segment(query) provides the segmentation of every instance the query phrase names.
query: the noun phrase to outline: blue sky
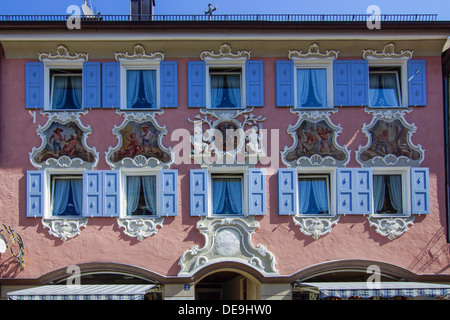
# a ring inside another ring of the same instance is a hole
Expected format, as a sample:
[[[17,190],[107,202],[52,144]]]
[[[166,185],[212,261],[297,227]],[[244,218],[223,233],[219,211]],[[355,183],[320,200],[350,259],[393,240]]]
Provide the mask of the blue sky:
[[[438,14],[438,20],[450,20],[450,0],[352,0],[271,0],[156,0],[155,14],[204,14],[209,2],[218,9],[214,12],[218,14],[259,13],[284,13],[288,14],[311,13],[321,13],[336,14],[341,13],[364,14],[370,5],[379,5],[382,14],[406,13],[410,14],[421,13],[433,13]],[[68,6],[84,4],[84,0],[0,0],[0,14],[65,14]],[[95,11],[104,14],[129,14],[129,0],[91,0]]]

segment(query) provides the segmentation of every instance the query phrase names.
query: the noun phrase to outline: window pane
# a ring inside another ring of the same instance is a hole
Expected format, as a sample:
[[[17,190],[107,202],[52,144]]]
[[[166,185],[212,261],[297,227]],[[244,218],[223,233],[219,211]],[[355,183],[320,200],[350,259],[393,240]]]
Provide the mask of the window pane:
[[[212,178],[212,192],[213,214],[242,214],[242,178]]]
[[[127,176],[127,215],[151,215],[156,214],[157,203],[156,200],[156,176]]]
[[[402,182],[401,175],[374,175],[373,179],[374,193],[374,207],[376,213],[383,213],[388,214],[399,213],[403,212],[402,203],[403,203],[402,196]]]
[[[311,178],[301,177],[298,182],[299,204],[299,214],[327,214],[329,209],[328,198],[328,183],[326,177],[317,177]]]
[[[399,89],[398,74],[395,72],[384,73],[376,72],[370,72],[370,106],[375,107],[396,107],[400,106]]]
[[[240,74],[211,74],[211,108],[240,108],[241,104],[241,95]]]
[[[67,109],[82,109],[82,79],[81,75],[71,75],[55,74],[52,78],[52,91],[51,95],[52,101],[52,109],[56,109],[60,110]]]
[[[319,68],[317,69],[297,69],[297,106],[301,108],[322,108],[327,106],[327,73],[326,69]]]
[[[52,191],[52,216],[82,216],[82,178],[54,178],[52,186],[53,190]]]
[[[156,90],[156,70],[127,70],[127,108],[156,108],[157,95]]]

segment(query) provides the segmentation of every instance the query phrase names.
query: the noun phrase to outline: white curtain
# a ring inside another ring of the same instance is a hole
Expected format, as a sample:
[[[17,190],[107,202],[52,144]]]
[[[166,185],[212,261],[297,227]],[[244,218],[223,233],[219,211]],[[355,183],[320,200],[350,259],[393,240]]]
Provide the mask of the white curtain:
[[[222,75],[211,75],[211,107],[215,108],[221,106],[222,101],[224,94],[224,81],[225,77]]]
[[[75,110],[76,109],[81,109],[82,107],[82,77],[80,76],[71,76],[70,79],[72,87],[72,88],[71,92]]]
[[[369,83],[370,81],[370,106],[375,107],[398,107],[400,104],[398,94],[397,78],[395,73],[371,73]]]
[[[151,108],[156,108],[156,96],[156,72],[153,70],[143,70],[142,73],[143,80],[144,86],[144,98],[146,103],[150,105]]]
[[[155,176],[142,176],[142,185],[144,193],[144,197],[146,205],[148,209],[152,214],[156,214],[156,178]]]
[[[139,203],[140,189],[141,187],[140,176],[128,176],[127,179],[127,215],[133,215],[133,214],[137,209]]]
[[[241,104],[241,100],[240,81],[240,76],[237,74],[233,74],[231,75],[227,75],[226,78],[228,86],[228,93],[231,105],[236,108],[239,108]]]
[[[141,75],[140,70],[128,70],[127,73],[127,108],[132,108],[134,104],[138,101],[139,97],[139,91],[140,79]]]

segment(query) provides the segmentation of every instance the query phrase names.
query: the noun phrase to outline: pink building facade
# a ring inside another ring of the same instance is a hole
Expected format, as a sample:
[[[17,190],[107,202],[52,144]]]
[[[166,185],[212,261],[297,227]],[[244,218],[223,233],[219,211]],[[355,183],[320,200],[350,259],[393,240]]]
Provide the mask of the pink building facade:
[[[18,290],[68,283],[74,275],[80,275],[81,285],[106,284],[136,284],[148,286],[147,299],[276,299],[327,298],[320,285],[339,282],[344,290],[365,283],[376,278],[400,291],[405,283],[434,289],[431,298],[445,294],[450,282],[444,124],[444,92],[441,54],[450,32],[448,22],[384,23],[381,30],[369,30],[365,23],[323,23],[115,22],[81,20],[81,30],[69,30],[65,23],[2,22],[0,26],[0,106],[1,110],[0,203],[3,224],[12,228],[21,238],[0,255],[2,298],[18,299],[29,293]],[[334,297],[349,298],[337,288]],[[5,239],[13,236],[5,230]]]

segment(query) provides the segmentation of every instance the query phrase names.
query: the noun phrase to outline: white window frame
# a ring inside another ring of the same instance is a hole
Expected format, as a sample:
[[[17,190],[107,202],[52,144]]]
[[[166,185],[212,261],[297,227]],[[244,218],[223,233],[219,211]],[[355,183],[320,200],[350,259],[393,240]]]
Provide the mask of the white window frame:
[[[84,60],[81,59],[77,60],[70,61],[64,60],[52,60],[44,61],[44,111],[78,111],[83,110],[83,105],[81,109],[61,109],[63,110],[56,109],[52,109],[52,94],[51,90],[52,86],[51,87],[53,79],[52,80],[51,71],[55,69],[76,70],[81,70],[81,76],[83,76],[83,64]],[[82,87],[82,102],[84,93]]]
[[[305,168],[297,168],[297,176],[295,188],[295,206],[296,210],[295,216],[303,218],[314,217],[333,217],[337,215],[337,209],[336,205],[337,199],[336,173],[336,168],[322,167],[324,168]],[[300,214],[299,207],[298,182],[298,179],[303,175],[310,177],[322,177],[327,176],[328,184],[328,214]]]
[[[294,108],[298,110],[320,110],[331,109],[334,107],[333,94],[333,60],[329,59],[311,59],[292,58],[294,65]],[[322,108],[318,107],[300,107],[298,104],[298,93],[297,86],[298,88],[297,71],[299,69],[326,69],[327,77],[327,102],[326,107]]]
[[[120,188],[120,195],[121,199],[120,206],[120,219],[155,219],[161,217],[160,212],[160,178],[161,180],[160,170],[156,170],[148,169],[150,170],[136,169],[121,169],[120,172],[121,179]],[[155,184],[156,182],[156,204],[157,210],[156,214],[152,215],[127,215],[127,176],[156,176]]]
[[[205,58],[206,68],[206,73],[205,77],[206,81],[206,108],[213,110],[238,110],[246,108],[246,78],[245,63],[246,59],[242,58],[217,59]],[[210,69],[223,68],[228,68],[233,67],[241,69],[240,83],[241,99],[241,106],[238,108],[213,108],[211,104],[211,79],[210,75],[211,73]]]
[[[248,192],[247,188],[248,178],[248,170],[240,168],[229,168],[226,170],[218,168],[210,168],[208,171],[208,213],[207,217],[248,217]],[[224,177],[229,177],[229,178],[238,176],[242,178],[242,195],[241,193],[242,201],[242,214],[213,214],[213,194],[212,175],[221,175],[219,174],[227,175]]]
[[[149,60],[149,59],[123,60],[120,61],[120,110],[134,111],[157,110],[161,109],[160,98],[160,63],[162,59],[158,58]],[[156,73],[156,108],[140,108],[134,109],[127,106],[127,70],[154,70]]]
[[[379,214],[375,212],[375,206],[373,192],[372,195],[372,203],[373,217],[382,218],[397,217],[407,217],[411,216],[411,194],[410,167],[372,167],[372,175],[401,175],[402,183],[402,204],[403,212],[394,214]]]
[[[408,76],[407,63],[408,59],[404,58],[380,58],[368,57],[369,77],[369,86],[368,90],[370,90],[370,68],[375,67],[399,67],[400,69],[398,76],[400,95],[401,102],[399,106],[395,107],[390,106],[382,107],[374,107],[370,106],[370,92],[368,93],[369,99],[369,108],[408,108]]]
[[[70,175],[80,175],[83,181],[83,175],[84,169],[45,169],[44,180],[44,188],[43,186],[44,193],[43,197],[44,201],[44,219],[59,220],[69,220],[84,219],[83,213],[79,216],[53,216],[53,194],[52,190],[53,178],[55,176],[60,176],[62,177]]]

